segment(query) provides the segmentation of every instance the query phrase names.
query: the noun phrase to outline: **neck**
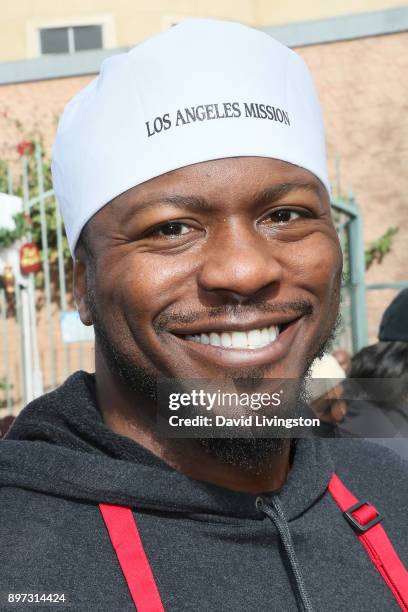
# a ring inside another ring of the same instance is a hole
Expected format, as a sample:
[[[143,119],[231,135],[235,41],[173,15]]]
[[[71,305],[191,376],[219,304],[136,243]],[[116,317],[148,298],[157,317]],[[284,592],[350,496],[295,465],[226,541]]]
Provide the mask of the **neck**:
[[[96,382],[97,398],[105,424],[114,432],[129,438],[146,448],[176,470],[193,479],[209,482],[218,486],[237,491],[255,493],[277,490],[286,482],[290,466],[290,440],[285,441],[279,452],[271,452],[263,462],[251,468],[227,463],[205,451],[198,441],[193,439],[164,439],[157,435],[155,419],[156,415],[154,404],[147,402],[145,397],[133,391],[129,391],[121,381],[112,374],[102,359],[96,355]]]

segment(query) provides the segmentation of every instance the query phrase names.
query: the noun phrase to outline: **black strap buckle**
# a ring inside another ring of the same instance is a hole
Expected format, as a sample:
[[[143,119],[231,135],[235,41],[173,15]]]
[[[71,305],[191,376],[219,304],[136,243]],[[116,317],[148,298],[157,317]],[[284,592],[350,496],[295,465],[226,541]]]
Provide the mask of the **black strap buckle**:
[[[345,518],[352,526],[355,529],[360,533],[364,533],[381,521],[383,517],[377,511],[377,516],[368,522],[364,524],[360,523],[357,518],[353,517],[353,512],[357,511],[357,510],[366,505],[372,507],[370,503],[364,502],[358,502],[342,514]]]

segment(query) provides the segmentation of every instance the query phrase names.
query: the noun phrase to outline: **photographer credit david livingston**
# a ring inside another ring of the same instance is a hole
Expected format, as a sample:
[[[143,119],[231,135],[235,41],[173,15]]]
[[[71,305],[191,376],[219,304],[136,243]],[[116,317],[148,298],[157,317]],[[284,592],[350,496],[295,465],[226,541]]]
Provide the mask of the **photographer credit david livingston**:
[[[160,410],[160,435],[172,435],[173,428],[177,428],[177,435],[201,435],[210,436],[215,430],[217,436],[223,435],[228,438],[231,434],[231,428],[243,435],[253,436],[256,429],[263,428],[263,436],[277,437],[282,429],[303,428],[320,427],[320,419],[316,417],[306,417],[302,415],[295,417],[285,416],[285,410],[278,410],[278,414],[274,414],[273,408],[281,408],[283,389],[272,393],[262,392],[227,392],[220,389],[210,392],[202,388],[181,392],[171,392],[168,396],[168,407],[169,413],[166,421],[169,427],[165,427],[162,422],[164,411]],[[262,409],[266,409],[267,414],[262,414]],[[182,414],[173,414],[180,410]]]

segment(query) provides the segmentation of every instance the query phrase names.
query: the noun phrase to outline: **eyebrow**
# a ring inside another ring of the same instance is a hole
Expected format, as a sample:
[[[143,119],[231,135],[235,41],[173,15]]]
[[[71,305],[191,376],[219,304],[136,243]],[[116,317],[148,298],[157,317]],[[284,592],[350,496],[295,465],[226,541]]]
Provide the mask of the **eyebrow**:
[[[141,202],[127,210],[121,223],[126,223],[136,214],[148,209],[156,209],[162,207],[167,207],[170,205],[176,208],[206,212],[211,211],[215,208],[205,198],[198,196],[174,195],[170,196],[160,195]]]
[[[170,205],[176,208],[185,209],[202,212],[210,212],[214,210],[214,205],[202,196],[186,195],[177,195],[159,195],[139,203],[134,207],[128,209],[122,221],[125,224],[135,214],[143,211],[147,209],[165,207]],[[295,181],[291,181],[277,184],[266,188],[253,196],[252,201],[255,207],[274,202],[287,195],[292,192],[301,190],[315,193],[316,195],[320,195],[318,186],[315,182]]]
[[[277,184],[266,188],[254,196],[253,202],[257,206],[268,203],[272,203],[289,194],[295,191],[308,191],[313,193],[318,196],[320,195],[319,187],[315,182],[309,181],[293,181]]]

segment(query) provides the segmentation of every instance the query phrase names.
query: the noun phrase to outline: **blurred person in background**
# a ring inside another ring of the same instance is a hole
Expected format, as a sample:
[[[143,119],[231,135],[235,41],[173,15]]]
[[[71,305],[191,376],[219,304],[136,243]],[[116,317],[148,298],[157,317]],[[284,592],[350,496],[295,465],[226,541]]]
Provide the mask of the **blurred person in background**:
[[[362,349],[352,357],[349,379],[358,379],[358,385],[361,391],[362,397],[348,400],[348,409],[342,425],[345,432],[369,438],[375,436],[378,441],[408,457],[408,289],[400,292],[385,311],[380,324],[378,342]],[[389,384],[383,379],[393,379]]]
[[[342,382],[346,377],[346,373],[332,354],[326,354],[315,360],[310,371],[310,380],[308,386],[310,404],[313,411],[323,422],[330,424],[337,424],[342,422],[347,411],[347,405],[343,397],[343,386]]]
[[[346,374],[348,374],[350,370],[351,364],[351,356],[349,352],[344,349],[340,349],[333,351],[332,355],[333,355],[340,365]]]
[[[7,416],[0,418],[0,438],[4,437],[11,426],[15,419],[15,417],[11,416]]]

